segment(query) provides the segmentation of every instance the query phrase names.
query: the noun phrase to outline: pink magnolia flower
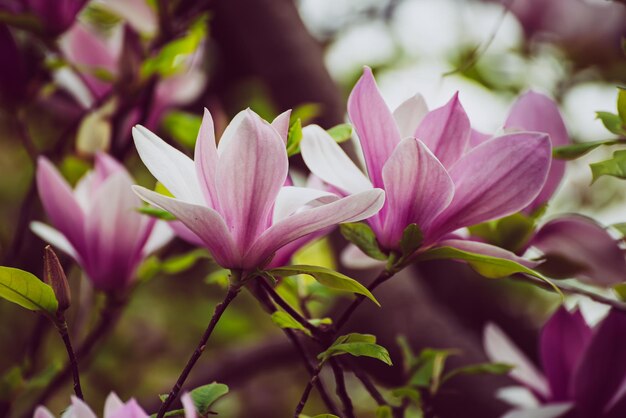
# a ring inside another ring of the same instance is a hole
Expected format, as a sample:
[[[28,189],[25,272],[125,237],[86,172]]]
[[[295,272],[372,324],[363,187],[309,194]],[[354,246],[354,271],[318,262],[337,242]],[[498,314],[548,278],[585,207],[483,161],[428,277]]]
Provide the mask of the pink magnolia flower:
[[[265,266],[277,251],[293,241],[339,223],[366,219],[380,210],[384,201],[384,192],[379,189],[372,189],[343,198],[324,191],[292,186],[283,187],[287,179],[288,161],[284,140],[276,128],[248,109],[239,113],[224,131],[218,147],[215,140],[211,115],[206,109],[197,140],[194,161],[169,145],[141,125],[132,130],[139,155],[149,170],[176,198],[171,198],[138,186],[133,187],[142,199],[171,213],[199,238],[212,254],[218,264],[225,268],[252,269]]]
[[[149,416],[135,400],[131,399],[124,404],[115,393],[111,392],[107,398],[104,407],[103,418],[148,418]],[[97,416],[85,402],[73,396],[71,399],[71,404],[61,416],[65,418],[97,418]],[[196,418],[197,414],[193,402],[189,393],[185,393],[181,398],[185,414],[185,418]],[[39,406],[35,412],[33,418],[55,418],[53,414],[44,406]]]
[[[623,312],[611,310],[601,323],[591,329],[579,311],[570,312],[561,306],[542,328],[539,351],[542,369],[537,368],[509,339],[497,326],[491,324],[486,327],[484,337],[485,351],[492,361],[503,362],[515,366],[509,376],[521,384],[521,388],[503,388],[499,394],[503,399],[515,404],[517,409],[507,414],[505,418],[554,418],[558,417],[577,418],[597,417],[602,418],[617,418],[626,416],[626,346],[623,336],[626,331],[626,317]]]
[[[106,292],[122,290],[132,281],[137,267],[146,256],[167,242],[171,237],[171,232],[164,224],[137,212],[142,202],[133,194],[131,187],[134,182],[124,167],[108,155],[100,153],[96,157],[94,170],[88,173],[81,179],[73,190],[48,159],[43,157],[39,158],[36,176],[39,194],[46,212],[55,228],[39,222],[32,222],[31,227],[32,231],[55,247],[71,256],[83,269],[95,288]]]
[[[366,68],[363,75],[354,88],[349,98],[348,113],[358,135],[367,168],[367,176],[356,166],[326,132],[316,126],[305,127],[301,146],[303,159],[313,173],[346,195],[378,187],[386,190],[386,201],[382,210],[368,221],[381,245],[386,250],[398,250],[403,231],[410,223],[417,223],[424,235],[423,249],[440,243],[452,232],[460,228],[502,217],[518,211],[525,207],[537,196],[545,182],[550,165],[551,149],[548,135],[535,132],[516,132],[489,139],[474,147],[470,146],[471,128],[468,118],[456,95],[443,107],[428,112],[422,98],[417,96],[408,100],[392,113],[386,105],[378,90],[370,69]],[[486,244],[476,243],[475,246],[490,252]],[[445,245],[455,245],[457,239]]]

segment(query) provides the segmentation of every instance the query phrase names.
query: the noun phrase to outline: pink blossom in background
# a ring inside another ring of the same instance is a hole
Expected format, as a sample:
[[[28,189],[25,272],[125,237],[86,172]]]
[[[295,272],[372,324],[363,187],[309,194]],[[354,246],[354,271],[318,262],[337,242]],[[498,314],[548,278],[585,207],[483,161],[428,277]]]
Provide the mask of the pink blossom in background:
[[[39,158],[36,175],[39,194],[45,210],[54,228],[40,222],[32,222],[31,229],[45,241],[74,258],[83,269],[95,288],[107,292],[122,291],[132,282],[137,268],[143,259],[171,239],[172,234],[164,223],[137,212],[142,203],[133,193],[131,187],[134,182],[124,167],[110,156],[100,153],[95,157],[95,168],[81,179],[73,190],[49,160],[44,157]]]
[[[296,240],[339,223],[366,219],[380,210],[384,201],[384,192],[377,188],[343,198],[324,191],[292,186],[283,187],[287,179],[288,161],[284,139],[276,128],[263,120],[249,109],[241,112],[234,118],[224,132],[217,147],[211,115],[206,109],[196,144],[194,161],[169,145],[141,125],[133,129],[133,134],[140,157],[149,170],[175,197],[171,198],[138,186],[133,188],[142,199],[173,214],[204,243],[221,267],[247,270],[265,266],[279,249]]]
[[[389,250],[397,250],[404,229],[411,223],[417,223],[424,235],[424,249],[437,244],[453,231],[464,227],[509,215],[523,209],[537,197],[547,178],[551,160],[551,148],[548,134],[533,132],[514,132],[487,140],[473,148],[469,143],[472,132],[468,118],[456,94],[445,106],[428,112],[421,96],[410,98],[392,113],[381,97],[370,69],[366,68],[364,73],[350,95],[348,113],[357,133],[366,163],[367,176],[357,167],[325,131],[315,125],[305,128],[301,147],[304,160],[313,173],[347,195],[379,187],[386,191],[386,201],[382,210],[369,221],[381,246]],[[490,252],[487,244],[481,244],[479,249]]]

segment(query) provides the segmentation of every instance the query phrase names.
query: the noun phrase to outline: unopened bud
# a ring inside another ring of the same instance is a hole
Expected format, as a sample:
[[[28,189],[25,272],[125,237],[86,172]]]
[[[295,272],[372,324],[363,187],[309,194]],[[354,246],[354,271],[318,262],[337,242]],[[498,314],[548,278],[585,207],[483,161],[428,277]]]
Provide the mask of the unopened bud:
[[[58,312],[61,313],[68,309],[71,303],[71,295],[68,282],[66,276],[57,256],[49,244],[45,249],[44,260],[44,270],[43,279],[45,283],[51,286],[58,301]]]

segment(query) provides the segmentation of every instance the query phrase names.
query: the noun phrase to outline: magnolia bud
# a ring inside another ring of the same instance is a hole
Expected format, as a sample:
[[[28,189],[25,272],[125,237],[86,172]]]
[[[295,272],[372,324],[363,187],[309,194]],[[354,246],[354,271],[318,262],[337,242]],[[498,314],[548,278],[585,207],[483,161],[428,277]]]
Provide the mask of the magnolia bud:
[[[51,286],[58,301],[58,312],[61,313],[68,309],[71,303],[71,295],[67,279],[62,267],[57,256],[49,244],[45,249],[44,260],[44,270],[43,279],[45,283]]]

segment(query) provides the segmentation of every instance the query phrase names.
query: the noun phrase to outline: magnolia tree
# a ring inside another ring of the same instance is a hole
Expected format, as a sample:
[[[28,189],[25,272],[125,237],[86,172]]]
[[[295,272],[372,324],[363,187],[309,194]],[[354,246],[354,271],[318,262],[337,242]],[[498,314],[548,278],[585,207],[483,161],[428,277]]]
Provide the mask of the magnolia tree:
[[[507,374],[522,386],[502,388],[495,395],[511,405],[505,417],[626,417],[626,303],[622,301],[626,271],[622,242],[623,223],[607,228],[579,213],[546,218],[546,208],[564,176],[566,163],[600,146],[621,144],[626,136],[626,92],[619,90],[616,113],[601,112],[597,115],[615,136],[605,141],[573,143],[555,101],[532,90],[519,95],[495,134],[479,132],[472,124],[457,92],[443,106],[429,109],[426,98],[416,93],[392,111],[378,88],[372,70],[366,66],[348,97],[348,123],[329,128],[303,123],[302,109],[287,110],[268,121],[248,107],[228,122],[220,107],[210,104],[201,117],[175,108],[195,100],[207,77],[201,66],[207,23],[193,2],[100,1],[62,0],[3,3],[0,46],[12,65],[2,73],[2,99],[15,119],[22,143],[36,168],[32,189],[44,209],[41,218],[20,220],[45,243],[43,270],[12,268],[23,244],[16,239],[0,270],[0,297],[41,315],[55,327],[68,355],[62,366],[45,367],[32,355],[2,376],[0,411],[42,418],[58,416],[47,401],[71,379],[74,395],[67,394],[65,417],[93,418],[92,388],[81,383],[92,355],[121,320],[121,315],[149,277],[166,267],[184,277],[199,257],[211,258],[211,283],[223,283],[223,297],[203,319],[206,329],[195,346],[182,347],[178,374],[167,374],[171,389],[165,394],[153,393],[158,405],[140,405],[132,396],[124,403],[109,386],[104,418],[184,416],[188,418],[220,413],[220,398],[228,399],[229,386],[208,380],[196,388],[187,383],[218,325],[226,320],[233,301],[246,292],[284,333],[308,374],[292,404],[291,416],[302,418],[311,392],[317,392],[323,404],[306,409],[316,416],[437,417],[436,397],[457,377],[470,374]],[[378,287],[389,281],[406,279],[400,273],[433,259],[463,263],[485,278],[521,281],[558,295],[561,303],[573,295],[608,307],[604,318],[590,324],[572,304],[559,306],[541,329],[537,365],[494,323],[485,327],[484,346],[489,362],[446,368],[447,357],[463,355],[453,348],[415,350],[403,336],[397,336],[403,357],[394,359],[373,333],[346,332],[346,324],[365,302],[379,306],[378,316],[386,318],[386,306],[377,300]],[[74,115],[52,150],[42,150],[26,125],[26,113],[39,105]],[[325,263],[297,262],[294,256],[332,233],[344,266],[352,269],[352,278]],[[403,384],[390,387],[371,378],[369,368],[352,357],[370,357],[388,366],[403,365]],[[602,176],[624,177],[625,151],[616,151],[612,159],[591,164],[594,180]],[[40,74],[24,77],[28,63],[17,34],[26,32],[46,54],[38,55]],[[85,289],[104,296],[96,322],[84,324]],[[187,243],[187,254],[166,266],[166,253],[179,239]],[[139,159],[152,176],[137,184],[128,170],[137,170]],[[80,270],[80,291],[65,275],[74,265]],[[357,404],[356,391],[374,404],[366,413]],[[68,160],[67,138],[74,138],[77,157]],[[362,280],[359,269],[377,272],[373,280]],[[108,23],[108,31],[95,31],[97,21]],[[168,300],[150,302],[155,311]],[[352,138],[355,148],[339,145]],[[179,322],[189,319],[185,311],[179,313]],[[81,339],[77,327],[89,329]],[[331,385],[324,376],[335,376]]]

